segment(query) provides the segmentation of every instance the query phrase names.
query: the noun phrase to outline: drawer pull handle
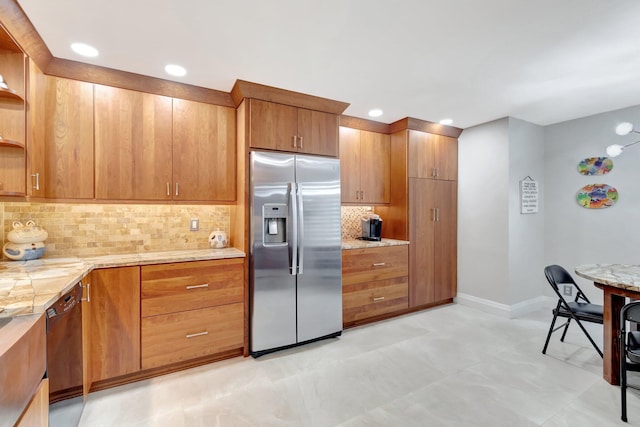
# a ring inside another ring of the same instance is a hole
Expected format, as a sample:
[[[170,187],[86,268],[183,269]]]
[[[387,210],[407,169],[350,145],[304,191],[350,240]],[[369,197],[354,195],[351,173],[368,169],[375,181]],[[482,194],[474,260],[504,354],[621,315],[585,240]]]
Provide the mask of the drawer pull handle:
[[[201,336],[208,335],[208,331],[204,331],[202,332],[191,334],[187,334],[186,337],[187,339],[196,337]]]
[[[385,266],[386,263],[384,262],[380,262],[382,263],[373,263],[372,266],[374,267]]]
[[[210,285],[207,283],[203,284],[197,285],[192,285],[186,286],[187,291],[188,290],[202,288],[206,288]]]
[[[385,297],[383,296],[379,297],[374,297],[373,296],[372,301],[376,302],[374,301],[381,301],[385,299]]]

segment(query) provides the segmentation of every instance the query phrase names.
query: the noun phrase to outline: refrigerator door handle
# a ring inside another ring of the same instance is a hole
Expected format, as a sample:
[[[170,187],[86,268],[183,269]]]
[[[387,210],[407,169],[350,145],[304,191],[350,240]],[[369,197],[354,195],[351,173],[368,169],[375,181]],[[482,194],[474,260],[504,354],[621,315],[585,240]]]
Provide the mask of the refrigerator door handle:
[[[303,274],[304,254],[304,208],[303,203],[302,188],[301,184],[297,184],[297,194],[299,214],[298,219],[298,236],[299,240],[298,244],[299,258],[298,274]]]
[[[297,275],[298,263],[298,211],[296,192],[296,184],[292,181],[289,185],[289,192],[291,211],[292,215],[291,226],[292,233],[291,246],[291,275]]]

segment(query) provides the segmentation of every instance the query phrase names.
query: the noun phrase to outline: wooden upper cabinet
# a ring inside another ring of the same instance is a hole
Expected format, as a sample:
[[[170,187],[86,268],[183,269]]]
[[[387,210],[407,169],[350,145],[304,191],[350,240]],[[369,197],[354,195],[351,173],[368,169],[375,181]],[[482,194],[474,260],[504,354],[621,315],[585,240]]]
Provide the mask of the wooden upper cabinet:
[[[184,201],[234,201],[236,197],[236,154],[235,109],[179,99],[173,99],[173,199]]]
[[[390,135],[344,127],[340,127],[341,194],[342,203],[377,204],[384,204],[389,203],[390,193]]]
[[[253,148],[321,155],[336,157],[338,153],[338,118],[336,114],[327,113],[254,99],[250,99],[249,140],[249,146]]]
[[[129,200],[171,200],[172,168],[172,98],[95,84],[95,190],[97,199]]]
[[[46,76],[44,93],[45,101],[44,133],[46,152],[45,181],[46,185],[45,194],[47,198],[93,199],[94,195],[94,158],[93,85],[89,83],[54,77]]]
[[[302,153],[324,155],[334,157],[338,157],[338,115],[299,108],[298,111],[298,152]]]
[[[29,77],[27,131],[27,195],[34,197],[45,197],[45,170],[46,158],[45,154],[46,150],[45,145],[44,125],[45,117],[45,98],[44,100],[45,77],[43,73],[32,60],[29,60]]]
[[[360,182],[360,166],[361,162],[360,158],[361,154],[360,145],[360,130],[344,127],[340,127],[339,132],[340,144],[339,148],[340,152],[341,180],[341,199],[342,203],[359,203],[361,187]]]
[[[410,130],[409,133],[408,173],[409,177],[457,181],[457,139],[452,137],[427,133],[420,131]]]

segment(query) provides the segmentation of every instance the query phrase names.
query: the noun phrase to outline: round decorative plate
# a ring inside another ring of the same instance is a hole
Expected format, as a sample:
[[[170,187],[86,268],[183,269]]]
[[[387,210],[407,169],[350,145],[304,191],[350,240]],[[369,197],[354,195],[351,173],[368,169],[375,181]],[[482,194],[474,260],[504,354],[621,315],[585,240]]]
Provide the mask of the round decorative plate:
[[[614,205],[618,199],[618,193],[616,189],[606,184],[591,184],[585,186],[579,190],[576,197],[579,204],[585,208],[592,209],[603,209]]]
[[[590,176],[595,175],[603,175],[609,173],[613,168],[613,162],[610,158],[604,157],[593,157],[582,160],[578,165],[578,172],[581,174]]]

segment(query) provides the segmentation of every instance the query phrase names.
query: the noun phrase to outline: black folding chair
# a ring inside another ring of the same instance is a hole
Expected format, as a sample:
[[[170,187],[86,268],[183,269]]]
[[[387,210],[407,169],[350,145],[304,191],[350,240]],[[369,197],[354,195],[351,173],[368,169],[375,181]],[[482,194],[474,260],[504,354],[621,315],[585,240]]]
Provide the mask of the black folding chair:
[[[553,311],[553,317],[542,353],[545,355],[552,333],[559,329],[565,327],[561,337],[563,343],[571,320],[575,320],[599,355],[603,358],[603,354],[588,332],[582,324],[582,321],[594,323],[603,324],[603,305],[591,304],[589,300],[579,287],[570,274],[562,267],[558,265],[551,265],[544,268],[545,275],[549,283],[558,297],[558,302],[556,307]],[[575,299],[572,301],[566,301],[559,288],[560,284],[568,284],[574,286],[576,291]],[[566,323],[554,328],[557,317],[562,317],[567,319]]]
[[[620,312],[620,380],[621,396],[621,417],[622,421],[627,422],[626,390],[628,386],[635,389],[640,389],[638,385],[628,385],[627,380],[627,371],[640,371],[640,331],[631,330],[627,332],[626,323],[628,321],[637,323],[640,322],[640,301],[635,301],[625,305]]]

